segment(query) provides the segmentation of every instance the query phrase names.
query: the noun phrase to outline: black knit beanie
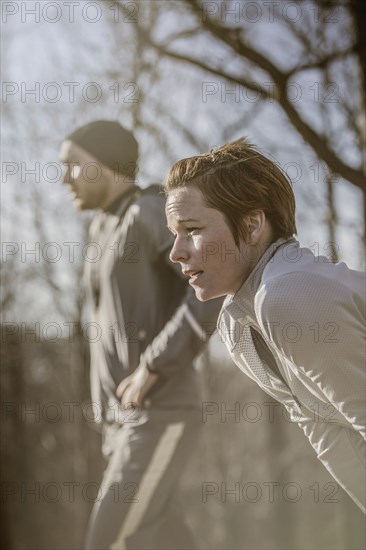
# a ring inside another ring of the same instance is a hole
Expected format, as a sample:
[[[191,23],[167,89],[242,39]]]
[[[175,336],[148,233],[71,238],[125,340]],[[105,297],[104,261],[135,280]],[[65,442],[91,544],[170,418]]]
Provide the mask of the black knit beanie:
[[[66,139],[70,140],[92,155],[104,165],[119,173],[130,176],[134,176],[137,170],[138,148],[138,144],[131,132],[126,129],[117,121],[100,120],[92,122],[79,128],[69,135]]]

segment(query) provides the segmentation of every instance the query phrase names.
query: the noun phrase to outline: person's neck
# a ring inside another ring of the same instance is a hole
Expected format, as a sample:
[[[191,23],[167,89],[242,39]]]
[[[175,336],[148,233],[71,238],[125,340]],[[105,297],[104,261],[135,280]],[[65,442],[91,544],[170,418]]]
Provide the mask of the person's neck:
[[[101,207],[102,211],[106,211],[110,210],[113,205],[125,195],[126,195],[135,188],[135,184],[130,182],[129,183],[113,187],[108,195],[108,196]]]

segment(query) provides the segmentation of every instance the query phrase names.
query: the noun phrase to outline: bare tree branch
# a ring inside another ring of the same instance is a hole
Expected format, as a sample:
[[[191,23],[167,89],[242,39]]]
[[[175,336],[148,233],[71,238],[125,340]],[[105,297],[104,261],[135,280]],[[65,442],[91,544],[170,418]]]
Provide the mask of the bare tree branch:
[[[275,99],[282,108],[293,125],[302,137],[312,148],[319,157],[326,162],[328,166],[342,177],[360,189],[364,191],[364,175],[362,167],[356,169],[346,164],[335,152],[331,150],[320,135],[302,118],[289,99],[286,88],[288,78],[288,74],[280,69],[266,57],[243,41],[238,30],[225,27],[211,17],[207,17],[204,24],[206,29],[214,36],[227,45],[231,47],[233,51],[254,64],[259,68],[269,73],[276,87]],[[191,63],[199,67],[241,84],[246,86],[246,83],[237,78],[216,70],[211,69],[201,62],[197,63],[195,59],[188,56],[182,56],[165,49],[165,55]],[[201,15],[201,5],[195,0],[186,0],[196,15]],[[151,44],[155,47],[160,47],[150,39]],[[160,48],[161,53],[164,48]]]

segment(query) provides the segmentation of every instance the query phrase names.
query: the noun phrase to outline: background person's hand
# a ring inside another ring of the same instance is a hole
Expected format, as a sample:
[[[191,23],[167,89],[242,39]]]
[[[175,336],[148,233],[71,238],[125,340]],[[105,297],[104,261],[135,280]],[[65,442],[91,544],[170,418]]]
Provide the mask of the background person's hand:
[[[120,399],[122,407],[125,409],[132,409],[137,407],[141,407],[144,399],[149,390],[154,386],[160,376],[155,373],[151,373],[144,365],[140,365],[135,371],[134,373],[124,379],[119,385],[116,391],[116,395]]]

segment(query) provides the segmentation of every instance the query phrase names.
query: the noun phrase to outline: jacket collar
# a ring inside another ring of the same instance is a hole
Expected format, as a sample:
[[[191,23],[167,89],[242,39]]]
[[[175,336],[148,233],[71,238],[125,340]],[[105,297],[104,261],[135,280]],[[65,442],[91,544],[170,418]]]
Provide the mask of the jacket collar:
[[[105,209],[105,213],[114,215],[119,217],[123,211],[125,205],[137,195],[138,196],[140,189],[137,185],[132,185],[123,193],[116,198],[111,205],[110,205]]]
[[[285,244],[292,244],[297,243],[295,238],[286,239],[280,238],[269,246],[261,257],[248,277],[239,289],[234,296],[227,297],[223,305],[222,311],[226,312],[235,320],[246,318],[250,318],[255,321],[256,317],[254,307],[254,301],[260,285],[265,267],[281,246]]]

